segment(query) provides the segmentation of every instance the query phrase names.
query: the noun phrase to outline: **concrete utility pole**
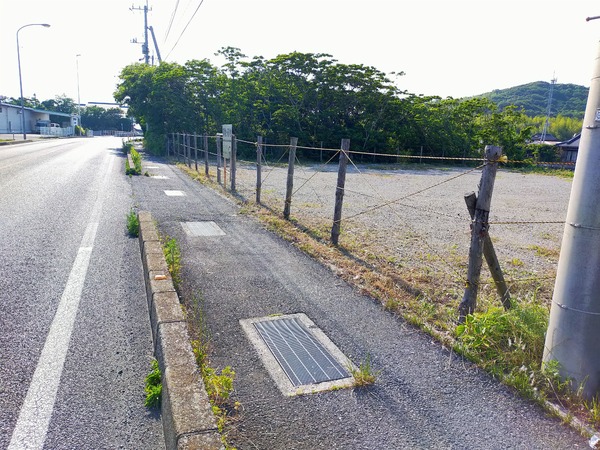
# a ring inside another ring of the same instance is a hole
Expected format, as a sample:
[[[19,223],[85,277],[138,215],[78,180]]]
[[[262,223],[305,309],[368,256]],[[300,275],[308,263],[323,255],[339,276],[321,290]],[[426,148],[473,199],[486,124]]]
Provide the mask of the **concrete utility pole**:
[[[577,160],[563,237],[543,358],[544,364],[554,359],[559,363],[561,376],[571,378],[575,384],[571,387],[576,390],[583,385],[583,396],[590,399],[600,392],[600,207],[600,109],[600,46],[594,67],[583,124]]]
[[[133,6],[129,9],[133,11],[140,10],[144,10],[144,42],[142,45],[142,51],[144,58],[145,64],[149,64],[149,53],[148,30],[148,17],[147,19],[149,9],[148,7],[148,3],[146,0],[146,5],[142,7],[135,7]],[[131,42],[137,43],[137,39]]]

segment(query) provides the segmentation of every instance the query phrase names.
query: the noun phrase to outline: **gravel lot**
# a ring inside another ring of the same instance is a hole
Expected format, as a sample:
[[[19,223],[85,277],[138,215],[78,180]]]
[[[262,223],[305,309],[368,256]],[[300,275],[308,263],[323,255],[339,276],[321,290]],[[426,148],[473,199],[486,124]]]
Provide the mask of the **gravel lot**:
[[[477,191],[482,169],[462,168],[430,168],[426,169],[384,168],[361,165],[348,168],[344,201],[341,245],[360,245],[362,257],[367,260],[379,258],[425,276],[454,282],[455,293],[461,292],[464,282],[470,237],[470,220],[464,201],[464,193]],[[521,287],[527,292],[535,291],[548,301],[551,295],[572,181],[554,176],[521,173],[501,168],[496,179],[490,215],[490,232],[501,266],[514,293]],[[329,233],[332,221],[337,175],[337,164],[326,165],[296,166],[291,213],[299,222]],[[286,189],[287,167],[263,167],[263,202],[282,212]],[[254,202],[256,171],[252,165],[238,165],[237,184],[239,194]],[[496,224],[515,221],[520,222],[556,222],[560,223]],[[483,270],[482,276],[489,279],[489,271]]]

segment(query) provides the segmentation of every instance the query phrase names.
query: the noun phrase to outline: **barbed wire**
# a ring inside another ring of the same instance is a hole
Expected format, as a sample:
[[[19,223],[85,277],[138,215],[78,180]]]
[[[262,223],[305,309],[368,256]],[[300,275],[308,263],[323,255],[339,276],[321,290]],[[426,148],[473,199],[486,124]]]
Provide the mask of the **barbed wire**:
[[[373,207],[349,217],[346,218],[349,219],[365,214],[392,204],[399,202],[408,198],[422,193],[459,178],[482,168],[485,164],[481,165],[463,172],[457,175],[444,180],[440,182],[422,189],[416,191],[394,200],[386,202],[386,203]]]
[[[465,281],[465,277],[461,274],[460,274],[455,270],[453,265],[448,262],[445,258],[441,256],[437,250],[430,245],[421,235],[414,230],[414,228],[405,221],[403,219],[398,213],[398,212],[391,207],[391,203],[387,202],[387,205],[390,209],[402,223],[409,228],[412,233],[419,237],[419,238],[445,265],[451,269],[450,275],[454,275],[460,280]],[[349,155],[348,159],[352,166],[360,173],[358,174],[364,175],[356,165],[353,160]],[[367,179],[367,184],[370,186],[371,190],[377,193],[378,192],[371,184]],[[356,217],[358,215],[355,215],[344,219],[349,221],[352,217]],[[381,201],[383,198],[378,194]]]

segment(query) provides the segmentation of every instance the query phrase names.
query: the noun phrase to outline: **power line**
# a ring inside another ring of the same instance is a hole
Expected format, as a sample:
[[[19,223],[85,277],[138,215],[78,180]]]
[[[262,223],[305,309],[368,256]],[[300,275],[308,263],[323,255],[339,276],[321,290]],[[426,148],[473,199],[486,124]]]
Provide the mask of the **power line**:
[[[166,32],[164,39],[164,41],[165,43],[168,37],[176,15],[179,4],[179,0],[177,0],[175,6],[175,7],[171,16],[167,31]]]
[[[201,0],[198,6],[182,31],[172,48],[169,52],[165,58],[165,60],[167,59],[178,44],[181,38],[194,18],[204,1],[205,0]]]

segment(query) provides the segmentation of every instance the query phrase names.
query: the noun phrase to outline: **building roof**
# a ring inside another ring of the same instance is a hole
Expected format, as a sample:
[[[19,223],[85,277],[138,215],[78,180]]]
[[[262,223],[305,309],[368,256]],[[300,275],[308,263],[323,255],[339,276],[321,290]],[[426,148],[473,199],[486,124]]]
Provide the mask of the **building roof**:
[[[575,135],[570,139],[566,141],[555,144],[559,147],[564,148],[569,147],[574,148],[578,148],[579,146],[579,142],[581,137],[581,133]]]
[[[71,117],[72,114],[68,113],[59,112],[53,111],[42,110],[29,107],[24,107],[26,110],[38,113],[45,113],[53,115],[67,117]],[[0,102],[0,106],[3,106],[16,108],[20,109],[21,107],[22,106],[8,103]]]

